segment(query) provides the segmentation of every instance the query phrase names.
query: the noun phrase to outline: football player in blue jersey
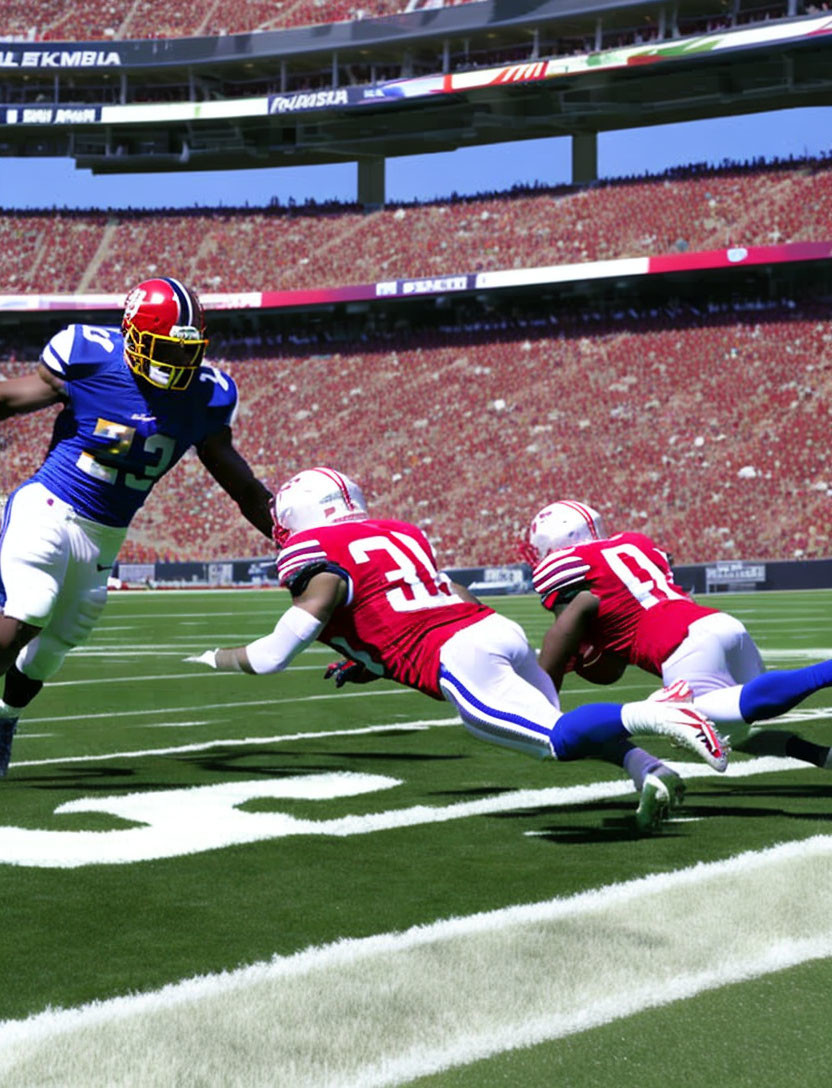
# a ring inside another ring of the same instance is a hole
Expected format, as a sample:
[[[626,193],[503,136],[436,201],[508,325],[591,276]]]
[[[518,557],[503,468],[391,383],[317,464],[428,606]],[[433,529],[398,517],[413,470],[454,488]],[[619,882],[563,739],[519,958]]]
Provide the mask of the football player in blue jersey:
[[[127,295],[121,328],[73,324],[56,333],[43,350],[36,373],[0,383],[0,419],[61,403],[46,458],[38,470],[8,497],[0,533],[0,675],[6,675],[0,707],[0,777],[8,770],[12,741],[20,714],[60,666],[69,650],[88,637],[105,604],[107,579],[131,521],[156,482],[193,446],[208,472],[236,502],[244,516],[271,541],[270,494],[232,444],[231,427],[237,404],[237,388],[229,375],[203,362],[207,341],[202,307],[195,293],[176,279],[159,277],[141,283]]]

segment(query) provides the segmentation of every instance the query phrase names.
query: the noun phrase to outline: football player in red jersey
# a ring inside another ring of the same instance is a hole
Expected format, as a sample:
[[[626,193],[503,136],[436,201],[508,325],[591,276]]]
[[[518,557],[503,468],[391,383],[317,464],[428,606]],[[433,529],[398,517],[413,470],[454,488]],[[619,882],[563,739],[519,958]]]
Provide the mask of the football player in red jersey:
[[[370,517],[361,489],[342,473],[322,467],[301,472],[279,488],[273,504],[280,584],[289,588],[294,601],[271,633],[243,647],[213,650],[187,659],[223,670],[260,674],[282,671],[293,657],[316,639],[346,655],[350,663],[326,670],[337,681],[387,677],[454,705],[467,729],[478,738],[538,757],[568,760],[593,756],[623,765],[623,754],[636,750],[642,757],[627,767],[641,795],[636,823],[644,830],[653,830],[682,792],[681,779],[654,757],[630,744],[632,734],[669,735],[721,772],[727,764],[727,752],[707,719],[686,704],[651,701],[626,704],[594,704],[562,714],[554,684],[540,666],[520,627],[481,603],[438,571],[430,543],[418,527],[402,521]]]
[[[751,728],[756,723],[786,712],[814,692],[832,685],[832,660],[798,669],[766,672],[756,644],[738,618],[696,602],[675,583],[667,556],[649,537],[634,531],[608,536],[600,513],[580,502],[565,500],[547,505],[534,517],[522,552],[533,567],[533,582],[545,608],[558,617],[544,638],[539,661],[559,689],[565,672],[573,669],[592,680],[592,668],[581,663],[610,659],[637,666],[660,678],[670,693],[692,694],[694,705],[712,720],[735,748],[760,754],[784,755],[832,770],[832,751],[783,730]]]

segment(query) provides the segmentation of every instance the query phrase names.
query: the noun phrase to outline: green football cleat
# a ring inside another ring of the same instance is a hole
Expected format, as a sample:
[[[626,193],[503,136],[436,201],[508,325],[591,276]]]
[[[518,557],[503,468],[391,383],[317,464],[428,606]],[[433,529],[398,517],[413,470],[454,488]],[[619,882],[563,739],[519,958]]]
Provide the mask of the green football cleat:
[[[652,834],[659,830],[671,813],[683,803],[686,785],[681,777],[669,769],[664,769],[647,775],[643,783],[635,819],[638,829],[645,834]]]

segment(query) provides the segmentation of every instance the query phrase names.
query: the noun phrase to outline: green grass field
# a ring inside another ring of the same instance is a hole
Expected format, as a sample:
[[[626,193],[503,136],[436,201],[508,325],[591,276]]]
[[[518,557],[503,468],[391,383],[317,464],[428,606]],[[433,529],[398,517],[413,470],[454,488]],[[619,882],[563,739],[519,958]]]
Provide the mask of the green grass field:
[[[246,642],[269,630],[289,599],[283,591],[115,593],[90,643],[74,652],[22,721],[9,774],[0,786],[0,1086],[43,1085],[418,1085],[423,1088],[555,1085],[827,1086],[832,1056],[828,1025],[832,982],[832,773],[735,753],[726,776],[684,761],[688,803],[660,836],[640,839],[631,825],[636,799],[623,772],[597,761],[540,764],[475,740],[456,723],[449,706],[385,682],[338,692],[321,678],[332,652],[315,645],[280,676],[255,678],[210,672],[182,662],[189,652]],[[719,596],[717,604],[744,619],[771,668],[793,668],[832,656],[832,592]],[[656,684],[632,668],[612,689],[569,681],[563,703],[640,699]],[[778,724],[832,745],[832,692],[820,692]],[[538,646],[547,620],[535,598],[517,597],[489,601],[522,624]],[[680,754],[659,738],[645,746],[678,765]]]

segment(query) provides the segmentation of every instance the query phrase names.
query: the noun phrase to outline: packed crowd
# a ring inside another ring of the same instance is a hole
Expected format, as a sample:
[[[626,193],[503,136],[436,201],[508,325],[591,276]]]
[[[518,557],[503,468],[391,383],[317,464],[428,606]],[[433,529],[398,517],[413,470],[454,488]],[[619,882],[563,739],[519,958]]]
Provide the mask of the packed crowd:
[[[825,365],[831,342],[824,316],[784,308],[773,314],[655,314],[605,325],[499,322],[432,333],[378,329],[351,343],[288,337],[220,347],[241,388],[238,442],[255,471],[267,481],[313,462],[333,463],[361,479],[383,507],[419,521],[422,508],[435,511],[431,531],[448,566],[508,560],[530,509],[557,493],[573,494],[604,510],[612,525],[641,525],[673,541],[677,561],[829,554],[825,509],[832,489],[822,466],[830,386]],[[541,189],[364,212],[357,207],[334,205],[214,212],[7,214],[0,223],[4,260],[0,292],[120,292],[145,277],[174,269],[203,292],[315,287],[393,278],[615,258],[679,250],[819,239],[829,235],[824,212],[832,197],[832,166],[816,161],[686,171],[574,189]],[[161,483],[133,525],[124,560],[263,554],[262,545],[191,455]],[[44,453],[47,424],[41,412],[2,429],[0,492],[34,469]],[[0,374],[9,378],[32,367],[31,356],[17,351],[17,361],[0,363]]]
[[[70,6],[55,0],[6,0],[3,6],[3,35],[30,39],[78,41],[115,39],[168,38],[202,35],[208,36],[277,29],[399,14],[408,9],[407,0],[233,0],[229,3],[216,0],[200,5],[177,7],[160,0],[137,0],[131,5],[103,4],[96,0],[78,0]],[[444,0],[446,7],[475,0]]]
[[[690,169],[659,177],[637,178],[577,188],[541,188],[433,203],[391,206],[367,214],[359,206],[334,204],[284,208],[158,212],[8,212],[0,221],[0,248],[6,257],[0,269],[0,292],[121,292],[148,276],[173,267],[201,293],[299,289],[418,277],[653,255],[682,251],[814,240],[828,236],[828,208],[832,202],[832,162],[815,160],[767,166],[727,166],[721,170]]]
[[[88,0],[78,0],[70,6],[57,0],[4,0],[2,36],[30,40],[72,41],[119,40],[225,35],[381,17],[424,8],[472,3],[478,0],[304,0],[210,0],[205,4],[179,8],[161,0],[136,0],[131,6]],[[679,18],[678,31],[684,35],[698,34],[789,16],[791,6],[787,0],[760,0],[735,12],[729,6],[724,16],[704,9],[701,16],[687,14]],[[656,37],[656,28],[648,21],[642,26],[603,41],[604,48],[648,42]],[[559,52],[590,51],[599,45],[593,34],[586,38],[567,41]],[[829,9],[826,3],[813,4],[799,0],[797,14],[811,14]]]
[[[270,484],[316,462],[336,465],[359,479],[378,508],[424,525],[448,567],[517,561],[516,544],[531,514],[554,495],[582,498],[604,513],[608,526],[640,529],[671,543],[676,562],[829,555],[831,481],[826,455],[832,382],[832,339],[826,314],[784,306],[774,311],[698,315],[691,311],[628,317],[582,330],[579,323],[523,330],[519,328],[404,339],[395,349],[386,343],[346,346],[331,354],[287,349],[222,363],[238,381],[242,399],[234,439],[256,473]],[[136,518],[121,556],[124,561],[264,555],[263,543],[190,454],[164,479]],[[45,449],[47,423],[42,412],[3,428],[2,491],[36,467]],[[24,372],[30,364],[4,363],[0,371],[6,378]]]

